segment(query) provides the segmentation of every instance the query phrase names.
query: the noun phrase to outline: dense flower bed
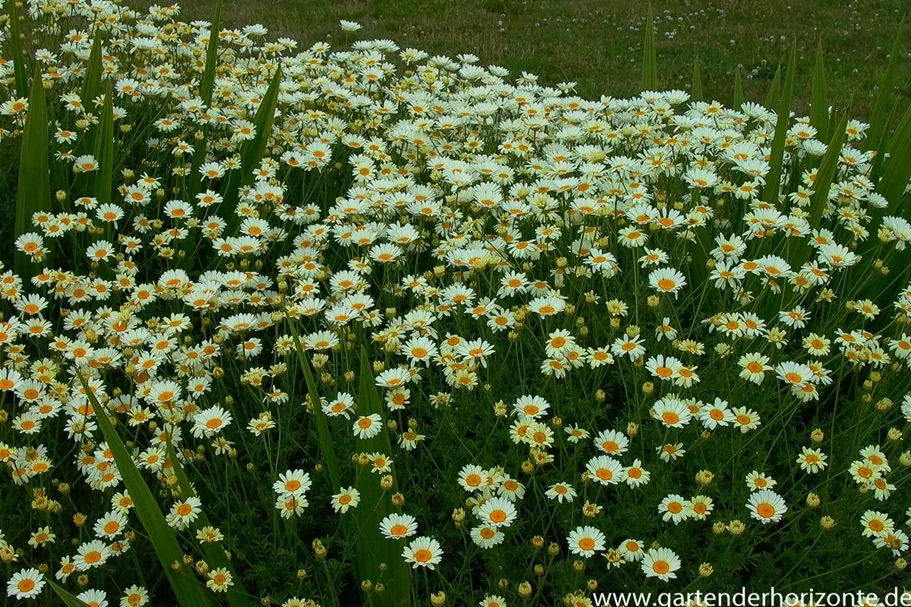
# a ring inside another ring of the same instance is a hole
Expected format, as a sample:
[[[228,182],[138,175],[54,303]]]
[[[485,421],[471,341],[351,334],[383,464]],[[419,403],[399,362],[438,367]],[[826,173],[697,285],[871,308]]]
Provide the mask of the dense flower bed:
[[[222,31],[212,46],[209,22],[180,22],[177,6],[138,12],[105,0],[27,1],[18,28],[43,82],[49,127],[49,198],[16,240],[17,265],[0,275],[0,462],[0,552],[11,597],[56,605],[55,584],[92,606],[170,605],[197,586],[213,604],[347,605],[351,604],[586,605],[594,589],[729,589],[749,585],[877,590],[895,585],[907,563],[911,454],[907,449],[911,298],[905,251],[911,227],[877,186],[884,162],[864,142],[868,124],[848,120],[837,158],[822,138],[806,117],[790,120],[776,161],[776,113],[750,102],[737,109],[691,100],[682,91],[644,92],[638,98],[586,100],[496,67],[481,67],[474,56],[437,57],[384,40],[356,41],[344,50],[271,39],[262,25]],[[0,124],[7,167],[17,165],[32,101],[16,90],[15,60],[0,63]],[[218,57],[206,93],[208,49]]]

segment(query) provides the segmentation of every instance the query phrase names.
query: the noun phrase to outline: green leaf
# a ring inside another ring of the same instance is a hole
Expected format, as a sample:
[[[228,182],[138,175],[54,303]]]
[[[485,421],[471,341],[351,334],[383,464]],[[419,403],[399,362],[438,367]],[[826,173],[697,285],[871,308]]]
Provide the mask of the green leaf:
[[[255,129],[254,137],[246,143],[241,153],[241,168],[229,173],[221,206],[229,216],[225,218],[227,222],[226,233],[231,234],[235,233],[240,222],[239,217],[235,211],[239,196],[239,188],[243,185],[249,185],[253,183],[254,179],[253,171],[257,168],[265,153],[271,133],[282,77],[282,70],[279,66],[268,88],[260,103],[254,119]]]
[[[790,119],[790,111],[796,66],[796,43],[793,42],[790,56],[784,89],[778,107],[776,127],[771,149],[770,168],[763,191],[762,201],[777,205],[783,168],[783,163],[787,132]]]
[[[812,228],[817,229],[821,226],[821,220],[828,198],[829,191],[836,175],[848,119],[847,111],[838,123],[828,144],[827,150],[821,161],[814,184],[814,193],[811,199],[809,222]]]
[[[828,107],[826,99],[826,87],[824,63],[822,45],[820,40],[817,50],[816,60],[812,85],[810,113],[810,124],[817,129],[818,139],[825,140],[828,138]]]
[[[199,542],[200,547],[211,569],[216,568],[226,568],[232,576],[233,583],[227,590],[225,594],[228,604],[232,607],[253,607],[254,603],[250,598],[250,594],[246,590],[231,561],[227,556],[221,543]],[[196,496],[185,470],[178,460],[170,439],[167,443],[169,460],[178,482],[183,499]],[[192,525],[195,530],[212,525],[203,508]]]
[[[764,102],[764,106],[769,109],[776,107],[779,100],[781,81],[781,65],[779,64],[774,75],[769,89]]]
[[[88,63],[86,67],[85,77],[81,94],[81,99],[83,106],[87,109],[92,102],[100,95],[101,90],[103,70],[102,53],[102,38],[101,27],[96,30]]]
[[[47,577],[45,577],[45,580],[54,592],[63,602],[68,607],[88,607],[88,605]]]
[[[386,589],[382,594],[372,593],[369,598],[376,607],[406,607],[411,605],[411,571],[401,556],[402,543],[384,538],[379,529],[380,521],[394,509],[389,494],[396,489],[382,490],[379,476],[365,468],[360,470],[354,484],[360,495],[360,505],[342,516],[345,528],[355,533],[355,571],[359,582],[368,579],[375,583],[382,582]],[[304,375],[316,422],[318,441],[333,489],[337,493],[341,491],[342,485],[339,464],[325,414],[322,410],[316,382],[299,337],[299,333],[294,320],[288,318],[287,323],[291,331],[299,363]],[[379,414],[383,420],[380,433],[372,438],[358,441],[359,452],[380,452],[391,456],[392,450],[381,400],[376,390],[367,352],[362,349],[359,380],[358,411],[360,415]],[[380,572],[379,563],[386,563],[385,571]]]
[[[703,87],[701,78],[700,63],[697,55],[694,62],[693,73],[692,92],[692,99],[695,101],[704,101]]]
[[[905,189],[911,178],[911,109],[909,107],[887,143],[880,147],[889,154],[887,159],[883,153],[883,167],[882,176],[876,185],[876,190],[889,201],[885,209],[875,208],[870,210],[870,232],[876,235],[881,225],[882,218],[887,215],[908,217],[908,207],[905,203]],[[898,268],[898,277],[876,275],[866,290],[880,306],[885,307],[892,303],[899,289],[903,288],[907,281],[899,277],[908,273],[907,251],[900,251],[890,264],[894,268]],[[864,253],[870,264],[875,262],[874,253],[879,243],[878,239],[872,238],[868,248]],[[874,268],[870,267],[869,272],[879,272]],[[885,316],[880,321],[880,325],[884,322]]]
[[[257,110],[254,121],[256,128],[255,136],[248,142],[243,155],[243,162],[245,174],[243,183],[250,184],[254,181],[252,172],[257,167],[264,156],[271,134],[282,77],[282,72],[279,66]]]
[[[882,135],[880,143],[873,151],[874,155],[870,177],[873,183],[878,183],[882,175],[882,169],[886,159],[886,155],[889,138]],[[896,99],[892,106],[885,124],[889,125],[893,123],[901,105],[901,99]]]
[[[207,48],[205,67],[200,90],[200,96],[207,109],[211,104],[214,90],[218,53],[218,46],[223,0],[217,0],[215,14],[211,26],[211,30]],[[193,200],[201,188],[201,178],[199,174],[199,169],[205,161],[208,140],[207,133],[209,127],[205,127],[202,140],[195,140],[194,151],[189,179],[189,199]]]
[[[642,90],[656,90],[658,87],[656,45],[654,35],[654,19],[651,4],[649,4],[647,16],[642,69]]]
[[[87,397],[94,408],[96,421],[113,455],[116,466],[135,505],[135,511],[153,546],[180,606],[185,607],[197,607],[212,605],[211,596],[198,581],[194,573],[188,572],[182,561],[184,554],[174,533],[169,526],[153,495],[139,471],[108,416],[106,408],[101,404],[81,374],[76,374]],[[175,563],[180,567],[176,570],[172,567]]]
[[[403,543],[385,538],[380,531],[380,522],[393,510],[390,495],[395,489],[384,490],[380,485],[380,478],[366,467],[359,471],[355,485],[360,494],[361,502],[353,512],[357,531],[355,547],[358,579],[382,580],[386,588],[385,593],[372,595],[373,604],[399,607],[411,604],[411,570],[401,555]],[[367,350],[362,347],[360,357],[358,408],[359,415],[379,415],[382,420],[380,432],[372,438],[358,440],[358,450],[365,452],[380,452],[388,456],[392,454],[391,442],[386,424],[387,419],[381,399],[376,387]],[[381,572],[379,566],[382,562],[386,564],[386,572]]]
[[[81,92],[81,101],[84,109],[88,112],[94,113],[96,111],[94,102],[102,94],[103,62],[102,32],[100,27],[96,30],[89,59],[86,66],[85,75]],[[86,129],[83,136],[76,142],[76,154],[96,154],[96,148],[98,144],[98,139],[101,135],[102,124],[100,124],[94,128]],[[85,194],[94,196],[94,191],[90,188]],[[94,175],[87,181],[91,183],[95,181]]]
[[[288,325],[292,333],[298,360],[304,376],[317,426],[318,441],[333,489],[337,492],[341,487],[341,477],[338,460],[335,453],[334,442],[330,433],[326,416],[322,409],[317,386],[299,338],[298,332],[293,321],[288,319]]]
[[[887,123],[887,113],[892,92],[895,74],[901,53],[901,42],[904,18],[899,24],[892,47],[889,62],[875,102],[866,139],[866,150],[880,149],[884,139]]]
[[[215,11],[215,15],[211,24],[210,37],[208,42],[204,75],[202,81],[200,94],[204,104],[208,107],[212,101],[216,73],[218,50],[218,45],[223,4],[223,0],[217,0]]]
[[[93,195],[100,204],[106,204],[111,202],[113,186],[114,162],[114,152],[115,144],[113,122],[113,87],[109,80],[106,86],[103,105],[94,149],[94,156],[99,165],[93,176]]]
[[[887,147],[889,157],[885,159],[882,177],[877,185],[877,191],[887,199],[889,203],[887,209],[876,214],[877,218],[885,214],[894,214],[899,211],[902,201],[905,189],[911,179],[911,108],[909,108],[893,134]]]
[[[35,212],[51,212],[51,193],[50,189],[48,115],[44,88],[39,67],[36,71],[29,97],[29,106],[21,143],[14,230],[15,238],[32,231],[32,217]],[[15,269],[23,281],[23,289],[27,292],[32,288],[31,279],[34,275],[35,265],[25,253],[16,251],[14,258]]]
[[[733,98],[734,109],[739,111],[745,101],[740,68],[739,64],[735,70],[734,81],[734,100]]]
[[[19,24],[19,13],[16,7],[15,0],[7,0],[6,12],[9,18],[11,54],[13,59],[14,75],[17,96],[24,98],[29,95],[29,90],[28,73],[26,56],[23,50],[20,37]]]

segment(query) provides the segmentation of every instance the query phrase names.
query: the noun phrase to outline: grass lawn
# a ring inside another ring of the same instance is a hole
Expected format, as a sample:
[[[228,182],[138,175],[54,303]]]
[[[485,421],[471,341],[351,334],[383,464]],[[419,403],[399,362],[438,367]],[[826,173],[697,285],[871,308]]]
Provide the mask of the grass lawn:
[[[642,43],[647,4],[641,1],[591,0],[271,0],[264,2],[226,0],[225,22],[230,27],[260,22],[277,35],[293,37],[305,45],[321,40],[343,41],[337,22],[342,18],[363,24],[359,38],[390,38],[403,47],[412,46],[436,54],[475,53],[484,64],[496,64],[509,68],[517,75],[523,71],[539,74],[541,83],[576,82],[579,95],[591,98],[606,94],[621,98],[639,92]],[[661,86],[689,90],[694,60],[700,58],[705,96],[731,104],[734,69],[741,67],[747,99],[762,102],[778,62],[785,62],[790,43],[796,38],[800,58],[794,110],[805,112],[810,93],[810,82],[817,41],[823,39],[830,101],[840,108],[852,102],[852,116],[868,116],[901,18],[911,7],[907,0],[726,0],[653,0]],[[911,33],[903,45],[896,92],[907,97],[911,92]],[[215,0],[182,0],[185,20],[212,18]],[[150,4],[147,0],[125,0],[135,6]]]

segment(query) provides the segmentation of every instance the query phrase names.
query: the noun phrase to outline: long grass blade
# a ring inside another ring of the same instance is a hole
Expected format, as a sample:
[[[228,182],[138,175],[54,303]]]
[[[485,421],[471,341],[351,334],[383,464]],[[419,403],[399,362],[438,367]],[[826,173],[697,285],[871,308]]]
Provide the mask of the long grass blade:
[[[909,108],[893,134],[887,147],[889,157],[885,162],[882,177],[877,185],[877,191],[887,199],[889,204],[884,214],[895,214],[900,208],[905,190],[911,178],[911,108]]]
[[[256,133],[248,144],[243,155],[243,160],[245,175],[245,183],[252,183],[253,179],[252,172],[259,164],[265,153],[271,133],[282,77],[282,72],[279,66],[260,104],[255,117]]]
[[[397,542],[384,538],[380,531],[380,523],[393,509],[389,492],[396,490],[394,485],[388,491],[381,488],[379,477],[366,469],[361,469],[354,485],[361,495],[361,504],[356,510],[357,539],[355,545],[358,575],[361,579],[382,580],[386,589],[382,595],[377,594],[372,597],[374,604],[399,607],[411,604],[411,588],[410,569],[401,556],[402,546]],[[358,415],[378,415],[382,418],[381,431],[371,438],[358,441],[358,450],[368,452],[380,452],[388,455],[392,453],[391,443],[386,424],[386,418],[381,400],[376,388],[367,350],[362,348],[360,356]],[[380,563],[385,563],[387,569],[381,572]]]
[[[786,137],[790,119],[790,111],[796,66],[796,44],[792,44],[791,52],[784,87],[778,107],[776,127],[771,149],[770,167],[763,190],[762,200],[775,205],[778,201],[783,165]]]
[[[827,149],[819,167],[814,185],[815,191],[811,199],[809,222],[812,228],[820,228],[821,219],[827,203],[829,191],[836,175],[848,119],[846,112],[835,128]]]
[[[239,196],[239,188],[243,185],[250,185],[254,180],[253,172],[264,156],[271,133],[282,77],[282,70],[279,66],[258,108],[254,121],[256,131],[254,137],[246,143],[241,153],[241,166],[239,170],[232,171],[226,181],[222,206],[230,216],[225,217],[227,224],[226,233],[231,234],[235,233],[239,224],[239,218],[235,211]]]
[[[198,607],[212,605],[211,597],[196,578],[194,573],[187,572],[182,563],[183,553],[175,535],[169,526],[151,491],[144,480],[116,430],[107,415],[107,411],[97,398],[83,377],[77,374],[83,390],[95,411],[95,419],[113,455],[115,462],[127,489],[135,504],[135,511],[153,546],[180,606],[185,607]]]
[[[892,47],[888,65],[880,87],[871,117],[870,126],[867,132],[866,143],[866,150],[879,149],[884,140],[887,124],[887,113],[890,103],[896,70],[901,53],[901,43],[904,19],[899,24]]]
[[[817,129],[817,138],[824,141],[828,138],[828,107],[826,99],[826,88],[825,73],[822,44],[820,40],[817,50],[816,60],[812,84],[810,114],[810,124]]]
[[[880,143],[873,151],[874,155],[870,177],[873,183],[878,183],[882,175],[882,169],[886,159],[886,154],[889,138],[882,135]],[[885,121],[885,125],[890,125],[894,123],[896,115],[898,114],[902,100],[896,99],[893,103],[887,119]]]
[[[318,389],[296,328],[293,321],[289,319],[287,323],[292,333],[299,364],[303,372],[317,427],[318,442],[323,455],[323,460],[328,471],[333,490],[338,491],[341,487],[341,477],[339,463],[335,451],[334,442],[330,433],[326,416],[321,407]]]
[[[85,603],[59,585],[54,582],[45,576],[45,580],[54,592],[67,607],[90,607]]]
[[[52,207],[49,171],[49,147],[48,116],[45,92],[39,67],[34,77],[29,98],[29,106],[21,143],[14,229],[16,238],[31,231],[33,214],[37,212],[50,212]],[[31,279],[35,271],[35,266],[26,253],[16,251],[14,258],[15,269],[23,281],[23,289],[28,292],[31,288]]]
[[[777,68],[764,101],[764,106],[770,109],[776,107],[779,101],[781,82],[781,65],[779,64]]]
[[[229,571],[234,582],[227,590],[225,594],[228,604],[232,607],[252,607],[254,604],[236,572],[221,543],[205,542],[200,542],[200,547],[210,568],[223,568]],[[178,460],[172,444],[169,440],[167,444],[169,460],[181,491],[181,497],[186,498],[196,496],[185,470]],[[203,508],[193,525],[195,529],[211,526],[211,522]]]
[[[114,162],[114,152],[115,144],[113,124],[113,88],[109,80],[105,92],[99,126],[98,134],[95,142],[94,155],[99,167],[94,173],[93,195],[101,205],[111,202],[113,186]]]
[[[693,70],[693,78],[691,94],[693,101],[704,101],[703,86],[702,82],[699,58],[695,58]]]
[[[81,100],[84,107],[88,108],[90,104],[101,92],[103,70],[102,53],[102,33],[99,27],[95,34],[89,59],[86,69],[81,95]]]
[[[733,108],[739,111],[745,101],[740,66],[736,67],[734,77],[734,87]]]
[[[211,26],[210,37],[208,42],[205,67],[200,89],[200,97],[207,108],[211,105],[213,95],[218,55],[218,46],[223,0],[217,0],[215,14]],[[188,198],[192,200],[199,191],[201,182],[199,170],[205,160],[208,140],[204,130],[202,139],[195,141],[188,188],[189,192]]]
[[[644,45],[642,71],[642,90],[654,90],[658,88],[657,65],[657,56],[655,39],[654,34],[654,19],[651,4],[649,4],[648,9]]]
[[[13,60],[14,76],[16,92],[19,97],[25,97],[29,95],[29,88],[27,58],[22,47],[21,34],[19,28],[19,12],[16,7],[16,0],[6,0],[6,12],[8,16],[10,25],[10,43]]]

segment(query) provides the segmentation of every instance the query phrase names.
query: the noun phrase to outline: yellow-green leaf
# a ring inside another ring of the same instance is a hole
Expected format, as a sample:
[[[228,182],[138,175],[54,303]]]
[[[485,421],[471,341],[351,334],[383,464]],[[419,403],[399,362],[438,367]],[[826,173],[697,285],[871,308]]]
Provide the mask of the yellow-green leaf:
[[[184,554],[174,533],[168,525],[163,513],[108,416],[106,409],[97,398],[83,377],[77,374],[85,394],[94,408],[96,421],[113,455],[116,466],[135,505],[135,511],[151,542],[178,602],[181,607],[205,607],[213,604],[211,596],[195,577],[195,573],[185,567],[182,562]],[[176,564],[179,565],[176,571],[172,566]]]
[[[777,204],[780,189],[787,132],[790,120],[790,109],[793,92],[796,64],[796,42],[792,47],[784,87],[777,110],[777,122],[771,148],[770,169],[767,175],[762,197],[763,201],[773,204]]]
[[[101,92],[102,77],[103,73],[102,50],[102,36],[101,29],[98,28],[95,34],[89,59],[86,68],[81,96],[81,100],[84,107],[88,108],[90,103],[94,101]]]
[[[769,109],[775,108],[777,105],[779,100],[781,81],[781,65],[779,64],[774,75],[764,102],[764,106]]]
[[[45,580],[54,592],[63,602],[68,607],[88,607],[88,605],[66,590],[54,582],[49,578],[45,576]]]
[[[736,66],[734,78],[734,95],[733,99],[734,109],[739,111],[745,101],[741,75],[740,66]]]
[[[821,40],[818,46],[811,93],[810,120],[810,124],[817,129],[817,138],[824,141],[828,138],[828,108],[826,98],[826,84],[822,45]]]
[[[6,12],[9,18],[10,28],[9,37],[13,61],[14,77],[16,88],[16,92],[19,97],[26,97],[29,93],[28,72],[26,58],[21,44],[19,26],[19,12],[16,7],[16,0],[6,0]]]
[[[35,212],[51,212],[51,197],[49,175],[49,148],[48,117],[45,93],[39,68],[33,79],[31,92],[29,96],[29,107],[21,143],[14,230],[16,237],[32,231],[32,217]],[[22,278],[24,290],[29,291],[36,264],[24,253],[17,251],[14,259],[16,272]]]
[[[865,150],[879,150],[885,138],[886,127],[888,123],[887,114],[891,99],[894,79],[899,59],[901,55],[901,43],[904,17],[899,25],[892,47],[888,65],[876,99],[870,122],[870,126],[867,133]]]
[[[225,595],[230,607],[252,607],[254,604],[236,572],[221,543],[200,542],[200,547],[210,568],[223,568],[229,571],[233,579],[233,583],[227,590]],[[181,497],[186,498],[196,496],[185,470],[178,460],[172,443],[168,440],[167,444],[169,460],[181,491]],[[194,530],[212,525],[203,507],[193,525]]]
[[[200,89],[200,96],[207,109],[211,104],[213,95],[218,55],[218,46],[223,0],[217,0],[214,17],[211,26],[211,30],[207,48],[205,67]],[[188,198],[192,200],[200,190],[201,182],[199,170],[205,160],[208,140],[207,133],[208,129],[206,126],[201,140],[195,141],[194,150],[189,178],[189,194]]]
[[[656,46],[654,34],[654,19],[651,4],[649,4],[648,9],[644,45],[642,71],[642,86],[643,90],[654,90],[658,88],[657,67],[657,59]]]
[[[384,594],[372,596],[373,603],[379,606],[400,607],[411,604],[411,576],[410,568],[401,555],[403,544],[384,537],[380,530],[380,523],[393,509],[390,495],[395,489],[395,485],[388,490],[381,489],[379,476],[364,468],[358,474],[355,485],[360,494],[361,502],[354,512],[357,531],[355,547],[358,579],[382,580],[386,588]],[[369,357],[366,349],[362,347],[360,357],[358,404],[358,415],[379,415],[382,420],[380,432],[372,438],[358,440],[358,452],[379,452],[391,457],[392,451],[391,442],[387,428],[385,411],[375,385]],[[380,572],[379,563],[386,563],[386,571]]]
[[[814,185],[815,191],[811,200],[809,222],[814,229],[820,227],[822,217],[828,198],[828,194],[837,172],[838,164],[841,154],[842,145],[847,125],[847,112],[836,126],[826,152],[819,167]]]
[[[239,217],[235,211],[239,195],[239,188],[243,185],[250,185],[254,180],[253,172],[257,168],[265,153],[271,133],[282,77],[282,70],[279,66],[260,104],[254,119],[255,133],[252,139],[246,143],[241,153],[241,168],[228,173],[221,207],[225,210],[227,225],[226,233],[231,234],[235,233],[239,224]]]
[[[328,424],[325,414],[322,410],[317,386],[301,343],[293,320],[288,319],[288,325],[292,333],[298,360],[304,376],[317,426],[318,441],[333,489],[337,492],[341,486],[341,478],[338,459],[335,453],[334,443],[329,431]]]
[[[702,83],[700,65],[698,57],[694,60],[693,74],[692,90],[691,92],[693,101],[704,101],[703,87]]]

